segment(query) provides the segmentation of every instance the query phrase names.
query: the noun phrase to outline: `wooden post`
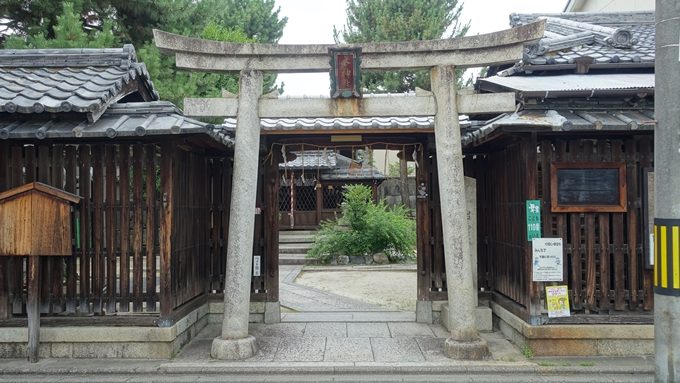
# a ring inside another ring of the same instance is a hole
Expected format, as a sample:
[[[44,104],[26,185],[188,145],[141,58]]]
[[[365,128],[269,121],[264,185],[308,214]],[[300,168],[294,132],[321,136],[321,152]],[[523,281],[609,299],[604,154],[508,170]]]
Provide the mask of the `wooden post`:
[[[278,165],[280,161],[280,155],[273,154],[270,162],[265,163],[265,171],[264,194],[265,204],[263,214],[264,214],[265,260],[265,278],[266,302],[279,302],[279,243],[278,239],[279,227],[279,205],[278,200],[280,184]]]
[[[40,332],[40,314],[39,305],[40,287],[39,256],[33,255],[29,257],[28,272],[28,295],[26,307],[28,318],[28,344],[27,349],[28,359],[30,363],[35,363],[39,360],[38,356]]]
[[[404,147],[401,152],[400,165],[400,192],[402,203],[405,206],[410,209],[409,193],[408,188],[408,170],[406,154],[406,148]]]
[[[322,185],[320,180],[317,180],[317,184],[315,185],[316,201],[316,225],[320,225],[322,218],[321,212],[323,208],[323,192]]]
[[[290,227],[292,230],[295,226],[295,222],[296,200],[295,193],[296,195],[295,185],[295,181],[294,172],[291,172],[290,181],[290,212],[289,214],[290,218],[289,223],[290,221]]]
[[[170,327],[173,323],[171,316],[173,312],[174,306],[171,275],[171,268],[173,252],[172,245],[174,202],[173,197],[174,187],[173,176],[175,145],[172,143],[164,143],[162,147],[161,156],[161,184],[162,202],[160,218],[160,317],[158,323],[158,327]]]
[[[542,307],[540,301],[540,294],[543,284],[532,281],[532,243],[527,243],[525,250],[525,273],[527,280],[527,291],[529,298],[529,322],[534,325],[542,324],[541,313]],[[532,133],[527,142],[523,146],[523,156],[525,160],[526,169],[526,198],[532,200],[537,199],[538,172],[537,169],[537,138],[536,133]]]
[[[429,156],[424,147],[419,153],[419,165],[416,170],[416,219],[417,241],[417,301],[430,301],[431,273],[431,235],[429,193],[430,193],[429,186]]]

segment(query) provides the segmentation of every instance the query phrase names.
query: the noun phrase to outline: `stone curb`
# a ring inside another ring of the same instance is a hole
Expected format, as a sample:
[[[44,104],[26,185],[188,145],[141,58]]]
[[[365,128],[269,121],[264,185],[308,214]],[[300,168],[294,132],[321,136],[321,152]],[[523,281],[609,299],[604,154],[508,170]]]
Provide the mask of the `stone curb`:
[[[438,374],[518,374],[567,375],[572,376],[605,374],[610,377],[618,375],[654,375],[654,365],[627,366],[594,366],[590,367],[570,366],[566,367],[554,366],[549,367],[523,363],[519,365],[490,362],[461,362],[457,365],[446,365],[435,363],[397,363],[389,364],[373,362],[355,363],[348,362],[326,363],[310,363],[306,362],[278,363],[273,366],[262,363],[215,362],[203,363],[175,363],[159,361],[135,363],[132,367],[128,364],[117,366],[104,366],[98,363],[90,367],[87,358],[65,362],[50,361],[48,365],[30,365],[22,360],[21,366],[8,366],[4,363],[0,363],[0,376],[7,375],[37,374],[44,375],[89,374],[159,374],[170,375],[199,374],[210,375],[227,373],[232,374],[254,374],[261,375],[284,374],[394,374],[415,375]]]

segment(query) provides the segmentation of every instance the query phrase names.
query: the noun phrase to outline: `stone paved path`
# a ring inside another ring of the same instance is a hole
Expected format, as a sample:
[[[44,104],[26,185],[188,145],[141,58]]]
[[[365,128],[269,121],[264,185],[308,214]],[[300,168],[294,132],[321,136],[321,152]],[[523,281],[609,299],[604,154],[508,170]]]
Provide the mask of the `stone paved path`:
[[[250,333],[256,337],[259,350],[255,356],[239,363],[324,362],[345,362],[354,365],[368,363],[411,363],[434,362],[438,364],[453,365],[462,363],[447,358],[443,353],[443,346],[448,333],[442,326],[410,322],[298,322],[300,323],[250,324]],[[219,335],[220,324],[210,324],[199,333],[180,353],[172,362],[178,364],[210,361],[210,347],[213,339]],[[498,333],[482,334],[489,344],[494,360],[524,364],[530,364],[519,351]]]

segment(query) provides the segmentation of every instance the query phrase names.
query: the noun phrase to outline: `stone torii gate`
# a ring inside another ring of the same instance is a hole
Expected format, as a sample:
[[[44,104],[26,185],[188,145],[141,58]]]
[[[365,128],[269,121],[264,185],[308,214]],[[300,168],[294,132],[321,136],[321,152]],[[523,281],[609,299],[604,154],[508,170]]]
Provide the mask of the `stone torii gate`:
[[[514,110],[514,94],[458,95],[455,88],[456,81],[455,68],[477,67],[514,62],[522,57],[524,44],[543,37],[544,21],[490,34],[443,40],[347,45],[292,45],[228,43],[191,38],[154,30],[155,43],[162,51],[175,54],[177,67],[198,71],[219,72],[240,71],[239,98],[202,99],[186,99],[185,106],[188,115],[237,117],[230,217],[224,302],[224,317],[221,336],[212,342],[211,356],[220,359],[244,359],[256,354],[256,339],[248,334],[251,268],[254,231],[254,209],[257,184],[260,118],[347,117],[413,116],[434,115],[436,154],[437,158],[448,299],[456,309],[450,310],[448,327],[451,333],[445,344],[445,354],[454,359],[479,359],[488,355],[488,347],[480,337],[475,326],[476,291],[474,287],[471,253],[469,247],[462,155],[458,113],[502,112]],[[376,98],[356,99],[273,99],[262,96],[263,72],[328,72],[330,68],[329,49],[361,47],[361,69],[366,70],[396,70],[431,68],[432,94],[426,97],[404,98],[400,101]]]

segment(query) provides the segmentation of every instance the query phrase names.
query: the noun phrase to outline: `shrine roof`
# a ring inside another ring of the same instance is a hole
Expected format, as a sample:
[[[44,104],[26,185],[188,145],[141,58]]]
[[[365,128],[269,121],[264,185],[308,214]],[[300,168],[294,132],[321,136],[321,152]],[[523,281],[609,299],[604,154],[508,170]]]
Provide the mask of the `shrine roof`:
[[[137,62],[135,50],[132,45],[126,45],[121,48],[96,49],[92,48],[54,49],[38,49],[0,50],[0,114],[83,113],[90,122],[96,122],[108,106],[117,102],[126,96],[135,94],[135,101],[151,101],[159,99],[146,67],[143,63]]]
[[[655,85],[655,73],[608,73],[604,74],[572,74],[537,76],[494,76],[478,79],[478,88],[483,91],[516,91],[521,93],[520,98],[531,97],[551,98],[566,94],[573,95],[580,95],[588,97],[598,96],[604,93],[628,94],[635,95],[645,92],[653,94]]]
[[[162,135],[207,134],[220,143],[229,147],[233,146],[233,141],[228,132],[211,124],[207,124],[184,116],[178,108],[171,103],[163,101],[154,102],[135,102],[110,105],[99,119],[93,123],[83,119],[38,117],[14,116],[14,118],[4,118],[0,120],[0,140],[7,139],[35,139],[39,140],[61,138],[140,138],[145,136]]]
[[[653,12],[580,13],[528,14],[510,14],[510,23],[514,28],[541,19],[546,19],[544,37],[537,42],[526,46],[523,60],[511,68],[499,72],[499,76],[508,76],[540,70],[561,70],[568,69],[580,62],[590,66],[608,67],[653,67],[655,52],[655,16]]]
[[[533,110],[523,110],[516,113],[501,115],[475,130],[465,133],[462,137],[462,146],[467,147],[473,147],[489,141],[494,134],[504,131],[509,132],[537,132],[541,133],[556,132],[591,131],[652,131],[656,125],[653,105],[647,108],[629,109],[603,109],[591,108],[587,110],[563,109]]]
[[[305,132],[312,131],[346,131],[367,130],[376,131],[385,130],[396,131],[403,130],[408,131],[417,130],[429,131],[434,129],[434,118],[430,116],[423,116],[419,117],[414,116],[410,117],[365,117],[343,118],[300,118],[296,119],[292,118],[271,119],[265,118],[261,119],[261,128],[265,134],[268,132],[276,132],[299,131]],[[236,118],[227,118],[224,122],[224,128],[231,131],[235,130],[236,124]],[[467,116],[460,116],[460,123],[463,128],[468,122]]]
[[[376,168],[366,162],[358,161],[342,155],[330,150],[321,150],[293,151],[292,153],[296,155],[295,159],[279,164],[279,169],[284,170],[304,170],[310,172],[310,178],[315,176],[318,169],[321,180],[368,179],[385,179],[385,175]]]

